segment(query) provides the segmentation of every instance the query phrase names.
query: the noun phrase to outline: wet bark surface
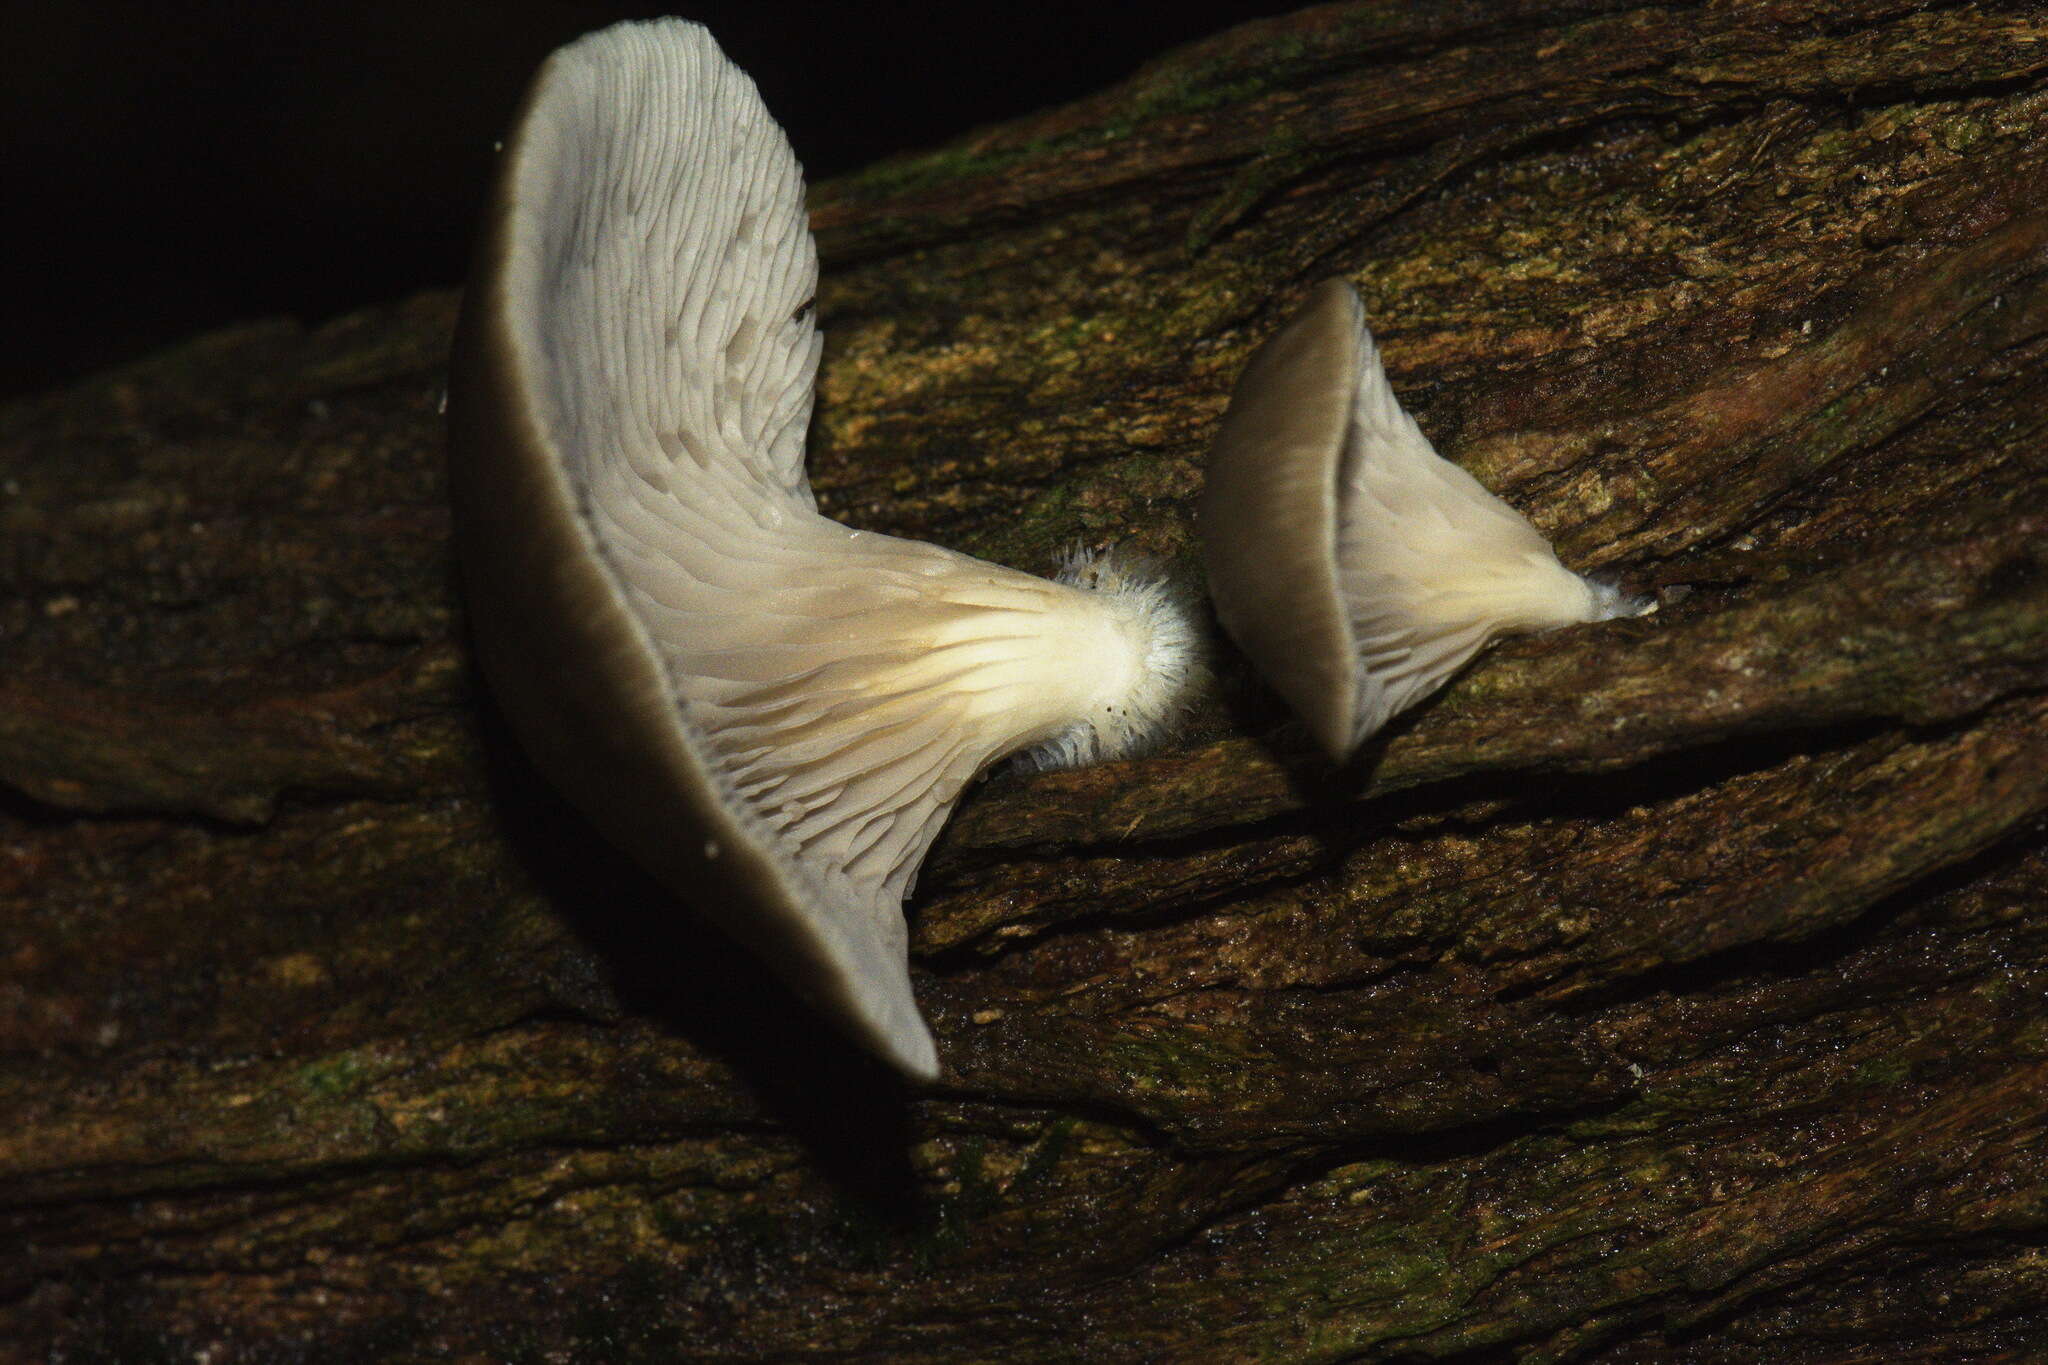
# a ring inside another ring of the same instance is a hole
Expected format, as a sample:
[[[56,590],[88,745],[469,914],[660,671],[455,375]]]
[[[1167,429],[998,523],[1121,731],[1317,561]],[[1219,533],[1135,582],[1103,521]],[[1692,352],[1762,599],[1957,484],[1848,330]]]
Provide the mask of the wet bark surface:
[[[997,774],[960,810],[911,904],[917,982],[947,1073],[912,1092],[851,1050],[594,836],[525,767],[467,662],[448,546],[439,409],[453,296],[428,296],[315,330],[253,324],[0,415],[0,1359],[98,1361],[869,1359],[1807,1361],[2028,1359],[2048,1340],[2048,206],[2048,11],[1872,2],[1817,6],[1337,5],[1247,27],[1169,55],[1105,94],[817,189],[827,347],[811,468],[829,513],[1044,572],[1074,543],[1134,545],[1198,588],[1189,533],[1205,448],[1244,356],[1320,278],[1358,282],[1398,390],[1440,448],[1532,516],[1571,564],[1659,597],[1656,615],[1504,643],[1338,774],[1219,641],[1216,691],[1183,739],[1156,757],[1065,774]]]

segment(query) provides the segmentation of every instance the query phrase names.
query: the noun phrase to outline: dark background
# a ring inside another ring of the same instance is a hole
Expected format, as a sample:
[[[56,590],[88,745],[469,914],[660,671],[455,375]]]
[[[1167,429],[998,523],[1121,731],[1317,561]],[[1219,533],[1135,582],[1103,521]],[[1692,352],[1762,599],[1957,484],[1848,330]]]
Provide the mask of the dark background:
[[[284,313],[313,325],[353,308],[459,283],[495,140],[529,74],[552,47],[611,21],[677,11],[707,23],[735,61],[754,77],[814,180],[1097,90],[1168,48],[1293,4],[1247,0],[1118,5],[734,3],[639,5],[572,0],[460,3],[432,0],[291,4],[273,0],[159,0],[155,3],[0,4],[0,177],[14,242],[0,346],[0,395],[42,389],[221,324]]]

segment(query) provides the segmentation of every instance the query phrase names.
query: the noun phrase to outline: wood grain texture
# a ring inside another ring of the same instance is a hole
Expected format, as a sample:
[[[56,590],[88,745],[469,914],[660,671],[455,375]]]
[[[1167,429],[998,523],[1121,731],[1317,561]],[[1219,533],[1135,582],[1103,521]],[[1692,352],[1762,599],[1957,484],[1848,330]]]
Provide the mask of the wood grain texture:
[[[2019,1361],[2048,1341],[2048,953],[2048,24],[2038,4],[1323,6],[1171,52],[1115,90],[815,189],[827,350],[810,466],[828,514],[1046,571],[1072,542],[1133,544],[1195,583],[1189,530],[1207,442],[1242,359],[1319,278],[1358,282],[1396,388],[1439,448],[1533,517],[1568,563],[1662,597],[1656,616],[1504,643],[1338,775],[1220,643],[1221,687],[1180,745],[1151,759],[1062,774],[997,774],[958,814],[912,901],[914,970],[948,1073],[932,1093],[903,1092],[604,846],[526,770],[469,670],[447,539],[439,409],[453,298],[436,294],[309,331],[257,323],[0,413],[0,1360],[878,1360]]]

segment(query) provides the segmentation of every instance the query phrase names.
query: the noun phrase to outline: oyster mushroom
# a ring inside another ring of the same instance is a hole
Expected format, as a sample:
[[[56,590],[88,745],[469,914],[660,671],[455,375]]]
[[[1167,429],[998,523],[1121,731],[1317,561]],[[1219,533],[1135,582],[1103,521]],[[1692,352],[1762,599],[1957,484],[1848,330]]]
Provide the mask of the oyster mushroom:
[[[1295,317],[1256,350],[1238,381],[1209,458],[1199,532],[1211,594],[1223,625],[1334,761],[1342,762],[1394,716],[1433,693],[1496,636],[1639,614],[1649,605],[1567,570],[1531,523],[1459,467],[1440,457],[1392,393],[1354,288],[1342,279],[1317,285]]]
[[[810,306],[818,270],[797,161],[753,86],[697,24],[666,20],[616,25],[563,47],[540,70],[509,136],[458,329],[449,405],[456,532],[477,653],[512,727],[539,767],[607,835],[681,897],[742,940],[849,1035],[915,1078],[937,1075],[936,1047],[912,997],[902,905],[926,852],[962,791],[998,758],[1022,749],[1047,766],[1129,754],[1157,738],[1178,715],[1196,666],[1196,631],[1163,585],[1085,556],[1071,570],[1094,589],[1034,577],[928,544],[848,528],[819,514],[802,462],[820,345]]]

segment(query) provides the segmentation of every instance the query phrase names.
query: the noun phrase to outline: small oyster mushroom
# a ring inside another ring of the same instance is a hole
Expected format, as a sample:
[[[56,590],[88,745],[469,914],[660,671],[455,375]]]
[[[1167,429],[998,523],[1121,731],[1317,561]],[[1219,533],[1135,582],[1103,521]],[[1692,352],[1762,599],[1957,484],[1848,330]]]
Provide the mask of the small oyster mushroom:
[[[1297,315],[1256,350],[1238,381],[1211,452],[1199,518],[1209,586],[1222,624],[1335,761],[1341,762],[1392,717],[1430,695],[1500,633],[1541,630],[1641,613],[1647,605],[1565,569],[1529,521],[1435,451],[1389,387],[1354,287],[1342,279],[1317,285]]]
[[[541,68],[508,140],[457,333],[449,408],[457,537],[476,649],[506,716],[541,770],[612,839],[679,895],[751,947],[850,1036],[916,1078],[937,1075],[936,1048],[912,997],[901,903],[961,791],[996,759],[1022,748],[1046,767],[1130,754],[1177,719],[1197,665],[1197,632],[1161,584],[1086,555],[1069,566],[1087,588],[1033,577],[927,544],[851,529],[818,514],[802,461],[820,345],[810,306],[818,271],[798,163],[753,86],[698,25],[670,20],[613,26],[562,48]]]

